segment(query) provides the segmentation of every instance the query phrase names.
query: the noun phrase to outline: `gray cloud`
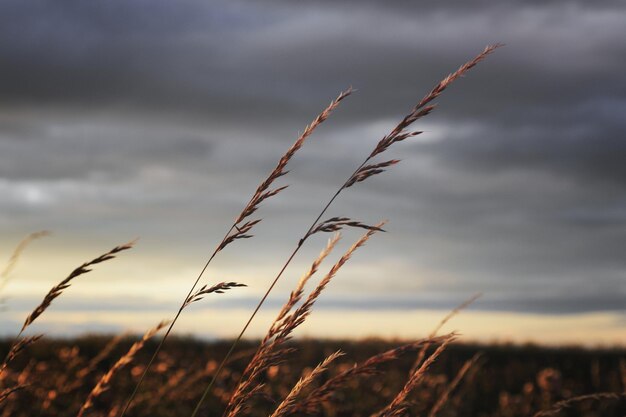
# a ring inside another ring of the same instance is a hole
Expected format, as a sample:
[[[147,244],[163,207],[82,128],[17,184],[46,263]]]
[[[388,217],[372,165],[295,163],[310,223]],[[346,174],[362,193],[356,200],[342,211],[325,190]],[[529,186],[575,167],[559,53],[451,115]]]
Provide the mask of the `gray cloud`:
[[[19,236],[42,226],[80,235],[88,225],[95,234],[119,236],[120,231],[158,238],[186,237],[189,247],[206,245],[207,236],[229,222],[293,138],[332,97],[350,84],[359,89],[320,130],[294,161],[289,180],[294,185],[261,213],[267,218],[258,230],[258,238],[267,240],[254,256],[270,269],[275,252],[286,249],[317,208],[376,142],[437,81],[488,43],[503,42],[508,45],[445,93],[436,112],[416,128],[427,131],[414,142],[400,145],[390,153],[405,159],[395,170],[346,192],[331,213],[372,221],[390,217],[390,236],[366,254],[383,260],[408,257],[407,266],[392,281],[373,268],[365,278],[348,274],[345,286],[357,286],[364,296],[385,289],[397,293],[420,289],[451,294],[492,289],[500,295],[481,304],[485,309],[560,313],[623,309],[626,232],[626,122],[626,81],[623,76],[626,5],[616,0],[591,5],[583,1],[415,2],[311,2],[305,5],[282,2],[133,1],[30,3],[10,0],[0,4],[0,193],[0,224],[9,236]],[[390,308],[394,301],[375,302],[370,296],[352,307]],[[192,249],[182,247],[170,249],[174,258]],[[398,295],[397,305],[413,305]],[[422,306],[440,306],[421,298]],[[571,286],[585,288],[571,295]]]
[[[470,12],[461,7],[422,5],[407,7],[402,1],[385,7],[344,5],[340,6],[317,3],[293,6],[272,2],[261,4],[246,2],[214,3],[186,1],[174,7],[166,2],[151,3],[153,13],[146,15],[143,2],[114,2],[85,5],[70,1],[60,6],[42,2],[26,9],[17,1],[3,5],[3,66],[8,82],[3,95],[18,101],[77,103],[85,107],[109,105],[145,110],[152,107],[190,111],[204,115],[227,117],[244,114],[256,120],[283,114],[288,121],[295,111],[313,111],[317,102],[299,97],[323,99],[352,83],[361,88],[364,97],[357,113],[364,117],[400,111],[424,90],[423,84],[437,79],[487,43],[502,41],[510,45],[473,77],[479,81],[460,87],[468,93],[446,101],[447,111],[482,116],[495,112],[491,102],[547,106],[600,96],[624,88],[624,81],[618,74],[625,51],[620,40],[624,12],[623,3],[591,8],[571,2],[559,1],[545,3],[512,2],[494,7],[473,5]],[[498,112],[517,110],[502,104]],[[382,30],[371,31],[373,24]]]

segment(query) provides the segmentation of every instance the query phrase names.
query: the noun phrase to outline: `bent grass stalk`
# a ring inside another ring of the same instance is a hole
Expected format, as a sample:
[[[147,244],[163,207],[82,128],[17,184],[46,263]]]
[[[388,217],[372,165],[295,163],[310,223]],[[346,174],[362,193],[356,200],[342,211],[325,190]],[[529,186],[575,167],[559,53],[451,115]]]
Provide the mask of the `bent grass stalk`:
[[[425,345],[439,344],[453,336],[453,333],[439,337],[430,337],[400,346],[375,355],[360,363],[356,364],[352,367],[345,370],[330,378],[322,385],[307,393],[307,396],[291,406],[288,412],[293,415],[306,415],[316,413],[323,403],[329,401],[333,398],[333,394],[340,389],[344,388],[350,381],[357,378],[375,376],[378,372],[377,367],[388,362],[396,360],[409,351],[413,351]]]
[[[309,385],[314,381],[316,377],[327,369],[329,364],[339,357],[344,355],[341,351],[337,351],[326,358],[319,364],[307,375],[302,377],[291,390],[287,396],[279,405],[270,417],[280,417],[289,415],[289,409],[293,407],[299,394]]]
[[[532,417],[554,417],[559,415],[563,411],[579,403],[594,401],[603,401],[612,400],[614,401],[626,398],[626,394],[620,394],[612,392],[604,392],[600,393],[596,393],[578,396],[558,402],[553,405],[547,410],[539,411]]]
[[[469,370],[473,368],[481,357],[481,352],[475,354],[472,358],[465,362],[454,378],[446,388],[430,411],[427,417],[436,417],[437,414],[446,403],[450,395],[457,387],[461,382]]]
[[[429,335],[429,339],[435,337],[440,330],[453,318],[457,315],[463,310],[469,306],[482,296],[482,293],[476,293],[456,307],[445,316],[431,332]],[[419,352],[416,361],[408,374],[412,374],[421,364],[425,356],[430,345],[427,343],[422,346]]]
[[[306,140],[320,124],[324,122],[346,97],[352,94],[353,90],[349,88],[341,93],[305,128],[303,132],[287,151],[280,159],[277,165],[265,180],[260,184],[247,204],[230,227],[205,264],[188,292],[150,359],[121,412],[120,417],[125,415],[138,392],[150,368],[157,357],[183,310],[189,305],[188,300],[193,296],[194,292],[206,270],[216,255],[229,244],[239,239],[243,239],[252,237],[248,232],[261,221],[260,219],[248,221],[242,224],[245,220],[255,212],[263,201],[281,192],[286,186],[270,189],[274,181],[288,173],[285,169],[287,165],[296,152],[301,148]]]
[[[6,265],[4,269],[0,273],[0,292],[3,290],[10,280],[10,275],[17,263],[22,253],[31,242],[40,238],[48,236],[51,234],[49,231],[43,230],[44,231],[35,232],[28,235],[23,240],[19,242]]]
[[[254,318],[284,272],[305,242],[314,232],[319,222],[328,209],[343,190],[374,175],[384,172],[386,168],[396,164],[399,160],[391,160],[375,164],[367,165],[373,158],[382,153],[395,143],[420,134],[421,132],[405,131],[409,126],[419,119],[427,115],[436,107],[429,104],[434,100],[453,82],[479,63],[501,45],[496,44],[487,46],[483,51],[471,60],[462,65],[458,70],[446,77],[435,86],[392,130],[389,134],[383,137],[372,151],[328,201],[319,214],[298,242],[295,248],[286,261],[253,311],[250,317],[238,335],[220,364],[192,413],[190,417],[196,417],[203,403],[213,387],[223,368],[250,325]]]
[[[24,332],[40,315],[44,313],[54,300],[62,294],[64,290],[70,287],[74,279],[91,271],[90,267],[114,258],[118,253],[132,248],[135,242],[131,242],[117,246],[104,254],[90,261],[83,264],[74,270],[63,280],[52,288],[46,295],[42,301],[29,315],[25,320],[22,327],[5,358],[0,366],[0,378],[10,362],[24,349],[31,344],[37,341],[41,336],[37,336],[22,338],[21,337]]]
[[[407,406],[407,398],[410,393],[415,390],[419,383],[424,377],[427,371],[445,350],[450,342],[453,342],[456,338],[455,336],[451,336],[446,340],[436,349],[434,353],[430,355],[416,371],[412,373],[403,387],[390,403],[389,405],[380,412],[375,415],[378,417],[399,417],[406,414]]]
[[[121,357],[118,360],[101,378],[91,391],[78,412],[77,417],[82,417],[94,404],[94,400],[109,389],[113,377],[124,367],[132,362],[136,354],[142,349],[146,342],[168,324],[166,321],[162,321],[156,326],[148,330],[141,339],[134,343],[127,352]]]
[[[0,403],[2,403],[6,400],[13,394],[28,387],[29,386],[25,384],[21,384],[10,388],[4,389],[0,391]]]
[[[349,260],[357,249],[363,246],[375,232],[384,224],[380,223],[376,229],[370,229],[347,250],[318,284],[314,290],[310,292],[306,299],[294,312],[290,313],[292,309],[302,298],[304,294],[301,290],[301,286],[314,274],[322,260],[331,251],[338,240],[338,235],[330,240],[326,248],[318,257],[310,269],[304,276],[270,328],[266,336],[244,371],[230,399],[224,414],[229,417],[235,417],[246,408],[246,402],[261,390],[263,384],[257,382],[260,376],[269,366],[277,364],[280,358],[292,350],[288,348],[282,348],[285,342],[289,340],[293,331],[305,321],[318,298],[345,263]]]

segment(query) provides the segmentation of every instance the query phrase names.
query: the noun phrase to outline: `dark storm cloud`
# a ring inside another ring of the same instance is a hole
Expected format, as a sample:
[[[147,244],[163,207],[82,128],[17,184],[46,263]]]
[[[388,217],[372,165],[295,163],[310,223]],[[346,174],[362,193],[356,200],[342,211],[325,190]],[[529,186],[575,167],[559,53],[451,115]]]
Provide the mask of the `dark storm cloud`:
[[[235,115],[242,107],[253,115],[260,113],[270,116],[279,110],[280,103],[268,106],[273,97],[259,97],[254,91],[257,81],[244,76],[250,69],[236,52],[242,32],[250,32],[256,25],[254,14],[238,11],[239,7],[226,4],[211,6],[198,2],[185,2],[183,8],[168,2],[119,2],[84,4],[74,1],[55,5],[48,2],[37,2],[26,8],[18,2],[3,3],[0,47],[4,52],[0,60],[3,70],[3,103],[33,103],[68,106],[74,110],[99,108],[104,105],[120,108],[147,109],[151,108],[188,111],[216,118]],[[145,14],[146,6],[154,12]]]
[[[474,170],[495,175],[508,170],[537,169],[569,176],[574,180],[608,186],[623,186],[626,181],[626,165],[623,160],[626,153],[626,139],[623,135],[626,130],[626,123],[620,120],[589,122],[578,119],[562,125],[542,126],[538,125],[513,129],[503,126],[491,126],[487,129],[478,129],[469,133],[459,132],[444,142],[423,146],[419,151],[431,152],[433,156],[443,159],[445,163],[452,164],[460,169]],[[470,135],[476,136],[475,141]]]
[[[423,83],[431,83],[488,43],[500,41],[511,45],[474,77],[479,81],[463,87],[466,92],[445,103],[451,113],[469,109],[483,118],[495,109],[488,103],[498,100],[500,111],[513,110],[508,104],[517,103],[543,107],[622,90],[626,82],[617,73],[625,56],[621,39],[624,5],[591,8],[575,2],[507,2],[494,7],[475,5],[472,10],[423,4],[408,8],[406,2],[356,7],[351,2],[340,6],[313,2],[305,6],[280,3],[223,2],[213,3],[185,1],[175,6],[167,2],[150,3],[151,13],[145,14],[145,2],[105,2],[84,4],[70,1],[60,6],[44,1],[26,9],[20,2],[4,2],[1,30],[2,36],[3,97],[18,101],[47,101],[96,106],[103,102],[143,109],[152,106],[226,116],[245,115],[257,120],[284,112],[288,120],[294,104],[309,111],[317,108],[317,101],[299,99],[304,95],[321,100],[352,83],[362,89],[363,98],[358,106],[361,117],[384,113],[386,107],[390,115],[404,108],[426,89]]]
[[[437,81],[491,42],[508,44],[443,94],[440,107],[417,128],[427,132],[412,143],[399,145],[395,154],[405,159],[395,171],[360,185],[339,201],[334,214],[377,220],[388,216],[393,237],[371,253],[384,258],[400,253],[413,258],[393,283],[373,273],[364,280],[346,279],[364,293],[386,289],[451,293],[494,290],[505,293],[481,305],[486,309],[547,312],[623,310],[626,234],[626,79],[622,73],[626,58],[626,4],[621,1],[467,1],[435,2],[319,1],[295,4],[283,1],[179,1],[25,2],[13,0],[0,3],[0,193],[0,208],[15,220],[1,223],[30,231],[31,213],[50,214],[54,224],[69,227],[82,213],[107,212],[102,230],[128,229],[128,223],[115,223],[134,208],[135,227],[148,233],[155,224],[173,227],[160,215],[181,218],[177,233],[192,235],[210,207],[213,221],[227,223],[287,145],[324,104],[350,84],[359,89],[320,130],[320,135],[296,157],[290,180],[295,184],[267,214],[259,235],[287,241],[302,219],[359,162],[359,158]],[[572,294],[572,284],[586,289]],[[439,306],[425,298],[422,306]],[[435,277],[410,272],[416,268]],[[363,304],[392,306],[370,300]],[[53,201],[68,201],[54,209]]]

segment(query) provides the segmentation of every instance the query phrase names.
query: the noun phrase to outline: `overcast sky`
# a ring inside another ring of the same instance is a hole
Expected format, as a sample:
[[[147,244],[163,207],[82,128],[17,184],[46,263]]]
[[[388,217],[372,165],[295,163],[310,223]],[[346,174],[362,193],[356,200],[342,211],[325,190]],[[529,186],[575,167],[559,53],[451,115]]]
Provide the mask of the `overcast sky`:
[[[207,300],[190,311],[179,330],[205,336],[233,335],[324,203],[378,142],[438,80],[493,42],[507,44],[444,93],[435,112],[415,126],[426,133],[392,148],[388,156],[403,159],[402,164],[345,192],[328,213],[373,223],[389,218],[388,233],[377,236],[347,265],[323,296],[305,334],[327,336],[381,335],[407,337],[422,334],[448,310],[477,291],[485,294],[454,326],[471,338],[581,342],[626,343],[626,40],[626,4],[622,1],[362,1],[137,1],[5,1],[0,5],[0,262],[5,262],[17,242],[30,232],[48,228],[54,235],[31,244],[2,295],[8,297],[0,314],[1,334],[10,334],[49,288],[77,265],[139,235],[137,248],[80,279],[41,320],[42,329],[55,334],[142,328],[172,314],[207,257],[257,186],[296,137],[326,104],[349,85],[357,88],[289,164],[291,171],[281,182],[292,186],[263,206],[255,238],[228,247],[209,269],[205,282],[237,280],[250,286]],[[260,333],[327,237],[316,235],[296,258],[251,335]],[[354,230],[344,235],[342,250],[359,236]]]

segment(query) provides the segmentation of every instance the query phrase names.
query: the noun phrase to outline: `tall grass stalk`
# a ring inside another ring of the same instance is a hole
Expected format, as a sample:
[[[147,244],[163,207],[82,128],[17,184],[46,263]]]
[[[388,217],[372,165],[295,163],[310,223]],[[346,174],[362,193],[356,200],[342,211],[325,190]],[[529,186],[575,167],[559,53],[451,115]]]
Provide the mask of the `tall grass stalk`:
[[[0,292],[2,292],[10,280],[10,276],[18,261],[22,253],[31,242],[46,236],[50,235],[50,231],[42,230],[44,231],[35,232],[30,234],[20,241],[14,250],[7,263],[4,269],[0,273]]]
[[[70,287],[74,279],[89,272],[94,265],[113,259],[118,254],[133,247],[134,241],[117,246],[104,254],[75,268],[67,277],[49,291],[38,306],[31,312],[25,320],[21,329],[11,346],[0,367],[0,380],[9,363],[24,349],[31,344],[37,341],[42,336],[37,336],[22,338],[24,331],[40,316],[47,310],[53,301],[63,293],[63,291]]]
[[[364,245],[375,232],[379,230],[379,228],[369,230],[348,249],[323,278],[300,306],[291,313],[291,311],[304,295],[301,289],[303,281],[307,281],[317,269],[320,263],[333,248],[338,239],[338,235],[331,239],[326,248],[318,257],[309,271],[303,277],[277,317],[251,360],[242,374],[232,394],[224,414],[228,417],[235,417],[246,408],[246,404],[263,386],[258,380],[261,374],[273,365],[277,365],[281,358],[292,350],[283,346],[290,338],[295,329],[303,323],[311,312],[313,306],[323,291],[338,272],[352,256],[355,251]],[[383,226],[381,222],[378,226]]]
[[[501,45],[497,44],[487,46],[483,51],[471,60],[462,65],[458,70],[450,74],[437,84],[391,131],[379,141],[373,150],[348,178],[334,194],[326,204],[299,241],[274,279],[231,346],[205,390],[190,417],[196,416],[219,376],[225,364],[249,327],[254,318],[285,271],[306,240],[317,231],[327,231],[322,228],[326,223],[336,224],[339,219],[335,218],[319,223],[326,212],[341,192],[355,184],[380,173],[399,162],[398,160],[390,160],[373,164],[369,164],[376,156],[383,153],[393,144],[418,135],[423,132],[409,131],[405,130],[416,121],[429,114],[435,107],[431,103],[454,81],[462,76]],[[335,228],[329,230],[339,230]]]
[[[78,412],[77,417],[82,417],[89,409],[93,407],[95,399],[109,389],[113,378],[122,368],[131,363],[138,352],[142,349],[146,342],[168,324],[167,322],[163,321],[146,332],[141,339],[134,343],[126,353],[103,375],[91,391]]]
[[[326,120],[345,98],[352,94],[353,90],[349,88],[341,93],[305,128],[303,132],[282,157],[277,165],[269,175],[258,187],[255,192],[208,259],[190,288],[188,292],[156,348],[121,412],[120,417],[125,415],[144,380],[150,368],[160,352],[165,342],[183,311],[189,304],[188,300],[193,296],[194,292],[206,270],[216,255],[228,245],[238,239],[244,239],[252,237],[249,233],[253,227],[261,221],[260,219],[246,221],[259,207],[264,200],[276,195],[286,188],[286,186],[271,189],[272,184],[279,178],[287,174],[286,167],[291,159],[317,127]]]

